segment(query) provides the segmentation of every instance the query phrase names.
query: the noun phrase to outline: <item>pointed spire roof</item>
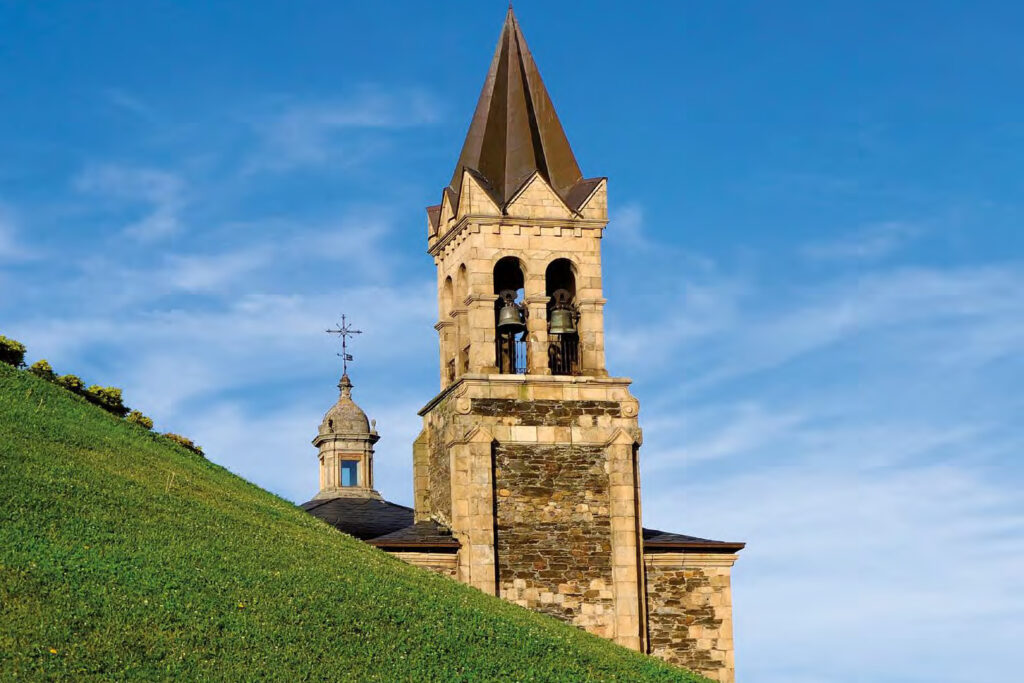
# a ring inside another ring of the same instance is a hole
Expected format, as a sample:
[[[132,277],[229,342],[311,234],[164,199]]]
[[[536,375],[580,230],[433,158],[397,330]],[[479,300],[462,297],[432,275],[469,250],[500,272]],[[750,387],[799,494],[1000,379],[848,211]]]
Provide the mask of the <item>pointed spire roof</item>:
[[[571,192],[582,181],[582,174],[512,9],[510,5],[488,74],[461,153],[449,186],[452,204],[457,205],[465,168],[482,180],[500,207],[506,206],[515,193],[534,172],[538,172],[571,207],[570,196],[580,194]]]

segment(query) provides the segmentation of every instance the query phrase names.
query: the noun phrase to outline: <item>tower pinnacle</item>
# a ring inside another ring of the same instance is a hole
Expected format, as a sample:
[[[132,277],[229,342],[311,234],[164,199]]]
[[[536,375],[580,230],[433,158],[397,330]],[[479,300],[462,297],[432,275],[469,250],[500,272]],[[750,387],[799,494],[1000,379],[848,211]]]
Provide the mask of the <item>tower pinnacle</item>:
[[[465,141],[448,189],[453,206],[458,203],[464,170],[482,178],[498,206],[504,207],[528,178],[537,171],[568,205],[572,206],[572,190],[584,179],[510,3],[494,55]]]

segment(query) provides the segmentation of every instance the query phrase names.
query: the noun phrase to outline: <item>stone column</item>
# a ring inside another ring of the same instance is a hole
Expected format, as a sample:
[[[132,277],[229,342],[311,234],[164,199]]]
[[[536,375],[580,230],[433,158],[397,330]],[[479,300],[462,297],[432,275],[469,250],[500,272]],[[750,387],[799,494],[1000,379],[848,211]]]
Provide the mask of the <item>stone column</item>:
[[[545,295],[529,295],[525,296],[525,303],[528,310],[527,327],[527,337],[529,349],[529,359],[528,374],[550,375],[551,373],[548,363],[548,349],[549,343],[547,313],[547,304],[550,298]]]
[[[608,373],[605,367],[604,337],[603,311],[606,299],[580,299],[577,304],[580,312],[579,330],[581,365],[582,374],[600,377],[607,377]]]
[[[464,368],[466,359],[463,351],[467,344],[469,338],[468,331],[468,311],[463,302],[459,302],[460,306],[452,311],[452,317],[454,324],[452,335],[452,354],[455,359],[455,375],[456,379],[462,376],[465,372]]]
[[[440,360],[441,376],[440,389],[444,390],[451,382],[448,371],[448,362],[451,357],[453,344],[451,339],[453,335],[454,322],[450,319],[437,322],[434,327],[439,333]]]
[[[494,304],[496,297],[492,296],[471,295],[468,299],[467,313],[468,317],[467,322],[470,346],[469,369],[470,373],[481,373],[490,374],[497,373],[498,369],[495,363],[495,321]]]

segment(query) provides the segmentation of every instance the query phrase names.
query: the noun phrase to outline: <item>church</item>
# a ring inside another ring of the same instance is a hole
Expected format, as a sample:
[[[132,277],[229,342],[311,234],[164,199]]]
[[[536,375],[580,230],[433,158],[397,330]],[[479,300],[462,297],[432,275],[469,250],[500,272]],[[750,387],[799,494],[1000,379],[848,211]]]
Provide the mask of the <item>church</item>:
[[[319,455],[320,491],[302,508],[339,529],[406,561],[725,683],[734,679],[730,574],[743,543],[718,541],[642,527],[639,467],[642,440],[638,401],[630,392],[631,379],[609,375],[605,366],[601,242],[607,223],[607,177],[584,178],[518,23],[510,7],[457,164],[436,205],[427,208],[427,249],[437,269],[440,390],[420,411],[424,427],[412,446],[414,509],[385,501],[373,485],[373,454],[380,434],[352,398],[353,386],[347,372],[341,377],[339,401],[326,413],[313,442]],[[687,518],[684,500],[678,518]]]

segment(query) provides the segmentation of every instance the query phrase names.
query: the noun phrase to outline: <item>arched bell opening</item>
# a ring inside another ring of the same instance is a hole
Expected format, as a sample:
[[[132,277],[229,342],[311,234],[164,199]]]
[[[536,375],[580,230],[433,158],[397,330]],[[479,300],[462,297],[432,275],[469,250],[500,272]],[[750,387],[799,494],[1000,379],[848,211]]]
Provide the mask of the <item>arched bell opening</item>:
[[[495,302],[495,332],[496,354],[495,364],[501,374],[525,374],[527,367],[526,320],[527,310],[524,304],[524,290],[525,278],[521,262],[515,257],[509,256],[501,259],[495,264],[493,275]]]
[[[576,301],[576,287],[574,265],[567,259],[561,258],[550,262],[545,273],[546,293],[548,297],[547,314],[549,339],[548,354],[548,365],[552,375],[575,375],[580,373],[579,352],[579,313]]]

